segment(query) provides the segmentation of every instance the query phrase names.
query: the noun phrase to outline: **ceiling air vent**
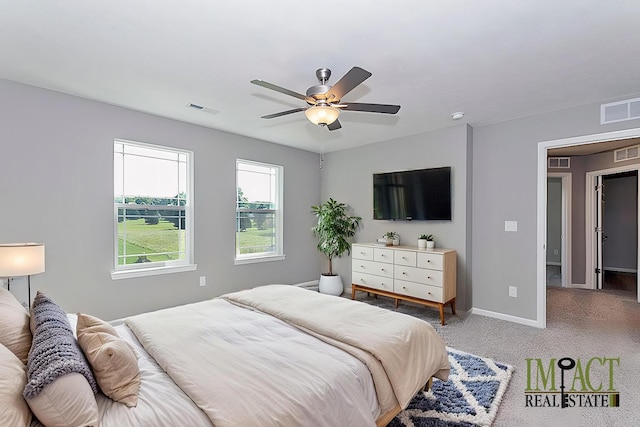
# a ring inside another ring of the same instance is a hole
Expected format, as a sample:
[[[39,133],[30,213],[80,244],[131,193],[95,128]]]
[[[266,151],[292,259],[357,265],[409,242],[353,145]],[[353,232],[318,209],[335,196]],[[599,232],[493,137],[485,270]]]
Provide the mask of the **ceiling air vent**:
[[[570,158],[568,157],[549,157],[548,160],[548,168],[570,168]]]
[[[640,144],[635,146],[627,147],[628,148],[619,149],[614,151],[614,162],[619,162],[629,160],[636,159],[640,157]]]
[[[604,124],[618,122],[640,118],[640,98],[635,98],[601,105],[601,124]]]
[[[191,103],[187,105],[187,107],[214,115],[218,113],[219,111],[208,107],[204,107],[200,105],[192,103]]]

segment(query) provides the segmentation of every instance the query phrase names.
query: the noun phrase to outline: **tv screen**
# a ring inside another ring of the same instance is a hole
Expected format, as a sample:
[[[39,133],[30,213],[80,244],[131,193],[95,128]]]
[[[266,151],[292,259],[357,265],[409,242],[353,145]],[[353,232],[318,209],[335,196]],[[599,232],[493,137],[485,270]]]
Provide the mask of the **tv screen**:
[[[374,198],[374,209],[373,218],[379,220],[451,220],[451,167],[446,167],[382,173],[375,173],[373,177]]]

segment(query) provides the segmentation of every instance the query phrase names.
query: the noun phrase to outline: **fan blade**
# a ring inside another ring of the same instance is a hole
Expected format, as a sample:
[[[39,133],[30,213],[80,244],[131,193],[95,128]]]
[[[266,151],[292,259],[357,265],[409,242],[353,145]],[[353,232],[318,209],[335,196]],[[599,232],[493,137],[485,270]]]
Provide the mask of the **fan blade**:
[[[330,102],[338,102],[345,95],[372,75],[371,73],[359,67],[353,67],[350,71],[345,74],[330,90],[326,92],[326,99]]]
[[[344,109],[345,110],[352,111],[371,112],[376,113],[395,114],[399,111],[400,107],[399,105],[378,104],[360,103],[348,103]]]
[[[305,108],[297,108],[295,109],[289,110],[267,115],[260,117],[263,119],[270,119],[275,118],[294,113],[304,111],[307,109]]]
[[[288,95],[306,101],[307,97],[304,95],[287,89],[265,81],[258,79],[253,79],[251,83]]]
[[[336,130],[341,128],[341,125],[338,119],[335,120],[335,121],[327,126],[328,130],[331,131]]]

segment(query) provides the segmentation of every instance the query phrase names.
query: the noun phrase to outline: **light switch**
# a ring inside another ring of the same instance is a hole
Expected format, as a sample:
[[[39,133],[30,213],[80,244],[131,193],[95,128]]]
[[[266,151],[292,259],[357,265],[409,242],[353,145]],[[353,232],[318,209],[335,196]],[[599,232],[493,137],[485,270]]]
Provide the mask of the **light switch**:
[[[517,232],[517,221],[505,221],[505,231],[510,232]]]

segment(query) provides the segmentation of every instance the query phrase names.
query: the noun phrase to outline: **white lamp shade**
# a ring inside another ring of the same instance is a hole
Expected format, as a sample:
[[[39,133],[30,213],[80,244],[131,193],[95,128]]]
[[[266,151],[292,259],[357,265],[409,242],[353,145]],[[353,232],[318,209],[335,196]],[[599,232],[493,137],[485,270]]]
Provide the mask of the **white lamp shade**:
[[[45,271],[45,248],[44,244],[38,243],[18,243],[16,244],[0,244],[0,277],[18,277],[41,273]]]
[[[339,114],[339,110],[333,107],[322,105],[316,105],[305,110],[305,114],[308,119],[313,123],[317,125],[328,125],[334,122],[338,119]]]

